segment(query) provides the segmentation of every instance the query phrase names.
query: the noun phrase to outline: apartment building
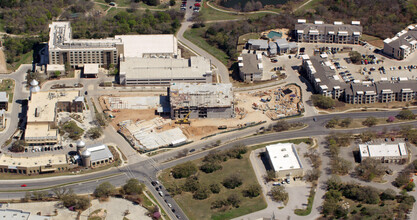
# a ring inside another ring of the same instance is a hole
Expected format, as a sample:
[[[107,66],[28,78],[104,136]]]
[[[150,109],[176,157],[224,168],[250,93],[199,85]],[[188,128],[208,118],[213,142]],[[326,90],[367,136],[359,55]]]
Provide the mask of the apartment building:
[[[263,76],[263,67],[262,54],[242,54],[238,57],[238,61],[239,73],[240,77],[244,82],[248,82],[261,81]]]
[[[302,59],[302,66],[303,70],[306,74],[307,79],[310,81],[313,86],[316,93],[329,97],[336,99],[340,99],[343,95],[344,91],[347,86],[345,83],[341,83],[340,78],[336,71],[336,67],[331,63],[326,54],[323,54],[319,56],[314,56],[310,58],[308,55],[301,55]]]
[[[189,118],[230,118],[234,117],[234,97],[232,84],[192,83],[172,83],[169,89],[169,97],[171,109],[171,119],[184,118],[187,114]]]
[[[359,44],[359,41],[362,34],[362,26],[360,25],[360,21],[352,21],[351,24],[346,24],[337,21],[332,24],[326,24],[322,21],[316,21],[313,23],[306,23],[306,19],[298,19],[298,24],[295,25],[294,35],[297,42],[318,43],[327,43],[350,44]]]
[[[399,78],[394,81],[383,80],[379,82],[364,81],[362,82],[356,80],[352,82],[344,82],[337,73],[336,69],[332,63],[328,58],[326,54],[321,54],[323,55],[310,57],[307,55],[301,55],[302,59],[302,71],[304,72],[307,79],[313,86],[315,93],[319,94],[352,104],[367,104],[379,102],[386,103],[397,101],[405,102],[412,101],[417,95],[417,80],[409,80],[405,77]]]
[[[398,33],[392,38],[388,38],[384,40],[384,44],[383,53],[384,53],[394,58],[401,60],[406,58],[411,54],[415,52],[417,48],[417,25],[411,25],[406,28],[406,29],[401,31]]]

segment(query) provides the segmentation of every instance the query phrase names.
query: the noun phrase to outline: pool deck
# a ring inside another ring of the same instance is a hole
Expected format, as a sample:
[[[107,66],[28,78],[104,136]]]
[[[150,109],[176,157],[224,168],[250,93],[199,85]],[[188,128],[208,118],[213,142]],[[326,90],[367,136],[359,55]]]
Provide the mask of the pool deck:
[[[271,41],[272,39],[273,38],[269,38],[268,34],[272,31],[273,32],[277,32],[282,34],[281,38],[285,38],[284,39],[288,38],[289,29],[283,28],[279,29],[273,29],[265,31],[261,33],[261,36],[267,36]]]

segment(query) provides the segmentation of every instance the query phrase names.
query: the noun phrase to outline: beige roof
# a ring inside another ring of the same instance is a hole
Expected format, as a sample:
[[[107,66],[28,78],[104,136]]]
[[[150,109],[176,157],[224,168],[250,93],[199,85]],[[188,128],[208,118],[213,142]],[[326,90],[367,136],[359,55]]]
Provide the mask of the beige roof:
[[[142,57],[147,54],[169,54],[176,55],[178,48],[177,44],[177,40],[175,36],[171,34],[166,34],[164,35],[161,34],[157,35],[116,35],[114,39],[121,39],[124,45],[124,57]]]
[[[0,154],[0,166],[6,166],[27,167],[36,167],[48,165],[52,165],[67,164],[67,158],[65,154],[49,155],[43,155],[35,157],[13,157],[9,155],[2,154],[1,156]]]
[[[49,129],[49,127],[48,123],[28,123],[25,132],[25,140],[28,141],[47,140],[47,139],[52,140],[56,140],[58,135],[58,131],[55,129]]]
[[[84,64],[84,74],[98,74],[99,70],[99,68],[98,64]]]
[[[55,91],[50,91],[46,92],[41,92],[33,93],[30,100],[28,104],[27,123],[38,122],[53,122],[55,119],[55,107],[57,102],[61,102],[68,101],[72,102],[79,95],[79,91],[65,91],[61,92]],[[35,116],[35,112],[36,114],[38,116]]]

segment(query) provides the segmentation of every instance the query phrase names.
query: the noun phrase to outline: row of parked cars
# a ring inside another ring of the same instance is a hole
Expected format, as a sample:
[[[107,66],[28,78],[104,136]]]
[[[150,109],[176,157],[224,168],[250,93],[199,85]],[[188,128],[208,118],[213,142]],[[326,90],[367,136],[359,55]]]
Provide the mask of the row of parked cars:
[[[157,179],[156,181],[152,181],[151,183],[155,188],[155,189],[158,193],[160,196],[164,198],[164,196],[167,197],[169,197],[169,194],[164,195],[163,191],[162,193],[162,188],[163,188],[159,181]],[[174,214],[177,211],[173,208],[171,202],[170,204],[166,198],[165,197],[164,201]],[[181,218],[177,213],[176,215],[177,219],[181,219]]]
[[[38,152],[51,151],[62,150],[63,148],[63,146],[51,146],[53,147],[48,146],[46,147],[33,148],[30,150],[27,148],[25,148],[25,152],[30,152],[28,151],[34,152]]]
[[[196,3],[195,2],[194,7],[193,11],[195,12],[199,12],[200,11],[201,3],[200,5],[201,0],[197,0],[195,1]],[[182,10],[186,10],[187,0],[183,0],[183,1],[180,8]],[[190,9],[192,9],[193,7],[194,6],[189,6]]]
[[[412,69],[417,69],[417,65],[411,65],[407,66],[403,66],[405,67],[399,66],[398,67],[398,70],[403,70],[401,69],[407,70],[407,68],[410,72]],[[393,66],[394,67],[390,67],[390,70],[396,70],[397,68],[397,67]]]

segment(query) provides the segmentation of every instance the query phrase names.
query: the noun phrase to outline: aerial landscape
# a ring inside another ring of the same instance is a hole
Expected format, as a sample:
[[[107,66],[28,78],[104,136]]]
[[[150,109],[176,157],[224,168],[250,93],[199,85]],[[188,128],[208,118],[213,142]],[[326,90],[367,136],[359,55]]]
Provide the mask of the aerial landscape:
[[[174,220],[179,219],[206,220],[417,219],[416,197],[417,163],[417,0],[77,0],[0,0],[0,219],[43,220]]]

